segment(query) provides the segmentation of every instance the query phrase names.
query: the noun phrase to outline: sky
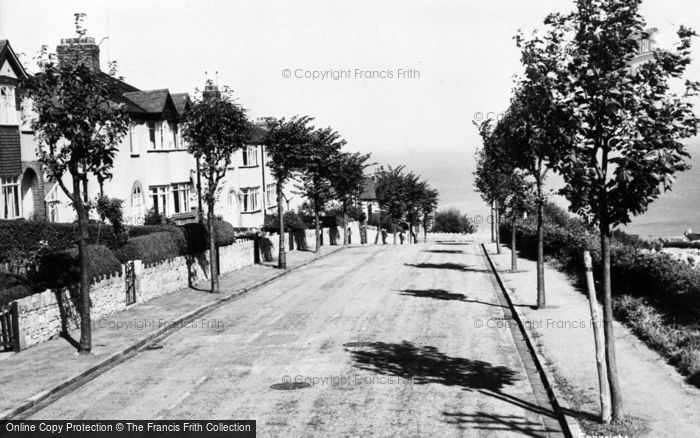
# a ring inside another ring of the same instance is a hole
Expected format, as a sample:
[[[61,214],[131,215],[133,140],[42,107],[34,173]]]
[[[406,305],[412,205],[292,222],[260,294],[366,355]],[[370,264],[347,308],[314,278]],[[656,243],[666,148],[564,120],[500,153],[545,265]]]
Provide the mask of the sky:
[[[118,61],[118,74],[141,90],[168,88],[172,92],[190,92],[202,87],[207,77],[231,88],[252,117],[306,115],[315,116],[317,126],[333,126],[347,141],[349,151],[372,152],[372,162],[384,165],[405,165],[440,191],[440,208],[455,207],[470,215],[486,214],[487,208],[473,189],[474,153],[481,143],[473,121],[496,116],[507,108],[514,76],[520,72],[519,53],[512,38],[519,28],[527,33],[542,26],[542,20],[550,12],[571,10],[573,2],[544,0],[432,1],[203,0],[77,1],[0,0],[0,39],[8,39],[31,71],[34,67],[32,58],[44,44],[53,51],[61,38],[75,36],[73,13],[87,13],[83,27],[100,43],[102,68],[106,70],[108,60]],[[659,28],[658,41],[663,47],[672,44],[677,25],[684,24],[700,31],[700,11],[695,0],[646,0],[641,9],[650,26]],[[696,62],[690,66],[688,76],[700,80],[700,64]]]

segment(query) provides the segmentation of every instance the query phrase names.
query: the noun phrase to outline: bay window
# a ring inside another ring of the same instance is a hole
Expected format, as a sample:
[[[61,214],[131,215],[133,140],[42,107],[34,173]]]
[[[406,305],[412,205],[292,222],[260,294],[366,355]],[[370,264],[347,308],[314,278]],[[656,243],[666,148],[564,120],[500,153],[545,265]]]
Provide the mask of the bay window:
[[[20,209],[19,188],[19,177],[2,177],[0,180],[0,219],[12,219],[19,218],[21,213]]]

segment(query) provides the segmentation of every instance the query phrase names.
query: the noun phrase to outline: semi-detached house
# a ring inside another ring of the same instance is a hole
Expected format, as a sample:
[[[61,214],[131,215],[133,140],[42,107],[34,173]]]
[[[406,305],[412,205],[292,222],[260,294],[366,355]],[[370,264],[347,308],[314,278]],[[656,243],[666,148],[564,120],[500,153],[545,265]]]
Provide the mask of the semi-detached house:
[[[112,98],[125,105],[132,120],[128,133],[123,138],[114,162],[111,179],[100,185],[94,179],[89,182],[88,198],[95,199],[101,192],[110,197],[123,199],[126,222],[141,224],[148,210],[153,209],[179,223],[196,220],[198,207],[196,163],[181,136],[182,117],[191,102],[187,93],[172,93],[167,89],[141,90],[100,70],[99,47],[91,37],[62,39],[56,52],[60,61],[82,62],[111,84],[116,91]],[[20,97],[19,81],[27,75],[7,41],[0,41],[0,219],[24,218],[60,222],[72,222],[76,217],[68,199],[55,181],[47,181],[37,160],[34,136],[28,122],[32,118],[30,102]],[[232,157],[232,164],[221,187],[216,213],[237,227],[261,227],[265,215],[276,212],[275,182],[269,170],[261,141],[265,132],[262,123],[254,125],[250,144]],[[204,93],[218,93],[216,86],[209,86]]]

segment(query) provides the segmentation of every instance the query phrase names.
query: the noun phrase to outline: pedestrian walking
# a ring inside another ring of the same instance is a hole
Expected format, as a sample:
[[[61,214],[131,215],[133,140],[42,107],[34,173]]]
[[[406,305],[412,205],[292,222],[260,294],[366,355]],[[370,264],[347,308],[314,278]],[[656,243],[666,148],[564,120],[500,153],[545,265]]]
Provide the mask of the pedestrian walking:
[[[382,228],[381,231],[381,235],[383,244],[386,245],[387,232],[385,228]]]
[[[350,244],[351,244],[352,232],[351,227],[348,226],[347,229],[347,243]]]
[[[400,244],[403,245],[404,243],[405,235],[404,237],[404,232],[402,229],[399,234]]]

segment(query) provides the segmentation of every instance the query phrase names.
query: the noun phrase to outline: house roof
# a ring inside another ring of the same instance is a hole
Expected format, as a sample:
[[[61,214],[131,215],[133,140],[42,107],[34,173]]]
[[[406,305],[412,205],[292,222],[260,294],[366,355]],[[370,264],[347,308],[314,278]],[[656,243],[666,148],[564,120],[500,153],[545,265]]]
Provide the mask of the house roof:
[[[361,200],[377,200],[376,193],[376,184],[374,180],[370,178],[366,178],[363,190],[359,198]]]
[[[175,118],[179,115],[172,98],[167,88],[158,90],[140,91],[127,92],[122,95],[135,107],[136,113],[141,112],[150,115],[162,115],[168,118]]]
[[[185,112],[190,103],[189,95],[186,93],[177,93],[173,94],[170,94],[178,114],[180,116],[184,115]]]
[[[3,64],[6,59],[9,63],[18,79],[22,79],[28,76],[24,68],[19,61],[8,40],[0,40],[0,68]]]

